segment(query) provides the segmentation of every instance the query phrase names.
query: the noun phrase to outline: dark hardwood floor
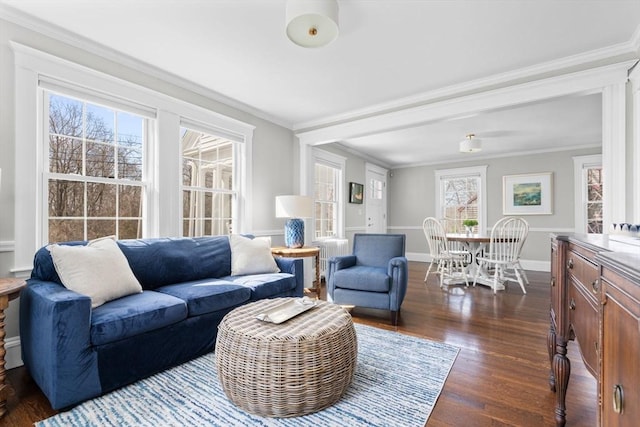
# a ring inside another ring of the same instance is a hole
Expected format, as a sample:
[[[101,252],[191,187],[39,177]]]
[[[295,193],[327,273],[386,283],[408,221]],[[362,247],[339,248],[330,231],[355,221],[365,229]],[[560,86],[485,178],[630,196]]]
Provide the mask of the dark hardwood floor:
[[[462,286],[451,287],[448,291],[439,289],[435,275],[430,275],[427,286],[423,281],[426,265],[422,263],[410,262],[409,289],[403,304],[399,326],[390,326],[388,312],[356,308],[352,312],[355,321],[398,332],[453,344],[461,349],[440,397],[426,426],[458,426],[471,427],[494,426],[553,426],[555,394],[548,387],[549,363],[546,344],[549,304],[549,273],[527,272],[531,282],[524,296],[517,284],[509,284],[507,290],[494,295],[488,287],[466,288]],[[55,413],[23,367],[8,371],[8,378],[15,390],[8,400],[8,414],[0,421],[0,425],[13,426],[28,426]],[[569,343],[569,354],[572,369],[567,398],[567,426],[595,426],[597,420],[596,405],[597,397],[595,380],[585,369],[575,343]],[[394,400],[402,396],[389,396]]]

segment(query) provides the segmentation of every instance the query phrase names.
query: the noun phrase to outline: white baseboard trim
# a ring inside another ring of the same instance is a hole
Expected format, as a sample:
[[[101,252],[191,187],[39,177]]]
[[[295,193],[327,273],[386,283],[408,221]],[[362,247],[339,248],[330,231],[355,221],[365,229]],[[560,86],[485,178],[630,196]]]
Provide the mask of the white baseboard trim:
[[[548,272],[550,272],[550,261],[532,260],[526,260],[522,259],[521,262],[522,267],[526,270]],[[423,253],[409,252],[405,255],[409,261],[424,262],[430,262],[431,259],[429,253]]]
[[[21,356],[20,337],[11,337],[5,340],[5,369],[10,369],[24,365]]]
[[[410,261],[425,262],[430,262],[431,258],[429,254],[425,253],[420,253],[408,252],[405,254],[406,258]]]

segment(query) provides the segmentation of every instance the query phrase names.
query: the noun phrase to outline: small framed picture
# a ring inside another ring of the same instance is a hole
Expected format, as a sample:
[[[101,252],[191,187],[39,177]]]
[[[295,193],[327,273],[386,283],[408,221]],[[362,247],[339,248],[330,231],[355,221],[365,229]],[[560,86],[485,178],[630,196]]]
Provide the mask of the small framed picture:
[[[350,181],[349,188],[349,203],[361,204],[363,203],[364,195],[364,188],[363,184],[355,183]]]
[[[523,215],[552,214],[553,176],[552,172],[545,173],[503,176],[503,215]]]

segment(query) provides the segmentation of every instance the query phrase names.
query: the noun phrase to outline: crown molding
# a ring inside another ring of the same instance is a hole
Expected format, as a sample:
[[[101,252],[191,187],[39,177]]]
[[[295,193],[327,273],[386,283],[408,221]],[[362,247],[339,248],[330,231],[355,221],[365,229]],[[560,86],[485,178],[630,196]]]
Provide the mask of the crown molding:
[[[345,145],[339,142],[335,142],[333,145],[338,147],[342,150],[349,153],[354,155],[366,161],[374,164],[382,168],[390,169],[391,165],[383,161],[368,154],[352,148]]]
[[[521,151],[502,154],[484,155],[474,155],[471,157],[465,154],[465,158],[451,158],[436,162],[426,162],[407,164],[398,165],[392,168],[396,170],[417,167],[426,166],[449,165],[454,164],[489,160],[493,159],[515,157],[569,151],[594,148],[600,148],[603,146],[599,143],[595,143],[593,144],[589,144],[569,146],[564,146],[555,148]]]
[[[586,68],[590,64],[614,60],[618,63],[621,57],[627,56],[627,59],[640,55],[640,27],[639,25],[629,41],[611,46],[582,53],[491,76],[441,88],[411,96],[397,99],[389,102],[376,104],[365,108],[306,122],[294,123],[292,128],[295,132],[333,125],[422,105],[475,92],[480,92],[490,87],[495,88],[505,87],[516,82],[523,82],[532,81],[541,76],[550,77],[566,74],[568,70],[575,70],[582,67]]]
[[[82,36],[36,18],[4,4],[0,4],[0,18],[7,21],[55,40],[132,69],[183,89],[220,103],[240,111],[289,129],[293,128],[292,123],[279,117],[274,116],[256,108],[203,86],[151,65],[96,42],[90,40]]]

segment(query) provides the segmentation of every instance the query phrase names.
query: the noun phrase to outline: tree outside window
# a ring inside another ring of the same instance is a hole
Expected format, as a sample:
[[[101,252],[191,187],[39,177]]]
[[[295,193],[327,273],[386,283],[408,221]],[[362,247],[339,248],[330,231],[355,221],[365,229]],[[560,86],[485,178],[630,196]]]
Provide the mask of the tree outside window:
[[[143,156],[145,119],[127,112],[94,104],[78,99],[52,93],[45,92],[48,102],[48,161],[47,186],[48,220],[48,242],[91,239],[111,235],[121,239],[142,237],[143,219],[142,215],[143,201]]]
[[[443,199],[442,204],[442,217],[443,223],[448,233],[458,233],[464,231],[463,220],[472,219],[478,221],[478,200],[479,178],[475,176],[469,176],[467,177],[450,177],[442,178],[441,182]]]
[[[603,179],[601,166],[596,167],[589,167],[585,169],[587,190],[586,188],[587,196],[586,206],[587,214],[587,233],[603,233],[603,227],[602,213]]]

